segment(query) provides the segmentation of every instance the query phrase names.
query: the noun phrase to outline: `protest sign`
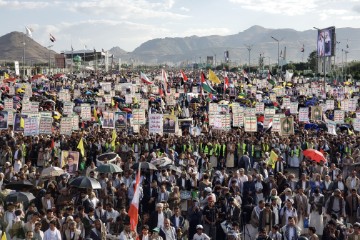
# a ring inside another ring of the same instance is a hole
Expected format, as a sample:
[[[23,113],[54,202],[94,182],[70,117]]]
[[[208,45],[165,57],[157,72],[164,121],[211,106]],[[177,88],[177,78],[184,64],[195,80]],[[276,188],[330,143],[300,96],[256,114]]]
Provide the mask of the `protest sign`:
[[[256,116],[245,116],[244,119],[244,126],[245,132],[257,132],[257,120]]]
[[[337,123],[344,123],[345,117],[345,112],[342,110],[335,110],[334,113],[334,122]]]
[[[146,124],[146,120],[145,109],[133,109],[132,112],[133,117],[132,124],[138,125],[142,125]]]
[[[115,117],[114,115],[115,123],[115,128],[119,129],[122,128],[126,128],[127,124],[127,113],[125,112],[115,112]]]
[[[39,133],[39,117],[29,117],[24,119],[24,136],[31,136],[38,135]]]
[[[60,127],[60,134],[69,135],[73,134],[72,133],[73,123],[72,117],[63,117],[61,118]]]
[[[114,118],[115,116],[113,112],[103,112],[102,124],[102,128],[113,128],[115,127]]]
[[[53,118],[51,117],[40,117],[39,132],[39,134],[48,134],[46,135],[52,134],[52,128]]]
[[[305,107],[303,107],[299,109],[299,122],[309,122],[309,108],[307,107],[303,108]]]
[[[7,111],[0,111],[0,129],[2,130],[7,129],[9,124],[9,120],[8,115],[9,115]]]
[[[176,130],[177,118],[175,115],[163,115],[163,133],[169,133],[174,134]]]
[[[85,121],[90,121],[91,119],[91,106],[88,104],[81,104],[81,115],[80,115],[82,120]]]
[[[290,117],[284,117],[280,119],[281,128],[280,133],[281,136],[286,136],[294,134],[294,120],[292,116]]]
[[[163,132],[163,115],[161,114],[149,114],[149,133],[152,133],[156,134],[157,133],[162,134]]]
[[[321,107],[319,106],[312,106],[311,109],[311,120],[316,121],[320,121],[322,120],[322,116],[323,112]]]
[[[63,114],[66,115],[72,115],[73,111],[73,103],[71,102],[64,102],[63,107]]]
[[[290,107],[290,113],[293,114],[297,114],[298,112],[298,102],[291,102]]]

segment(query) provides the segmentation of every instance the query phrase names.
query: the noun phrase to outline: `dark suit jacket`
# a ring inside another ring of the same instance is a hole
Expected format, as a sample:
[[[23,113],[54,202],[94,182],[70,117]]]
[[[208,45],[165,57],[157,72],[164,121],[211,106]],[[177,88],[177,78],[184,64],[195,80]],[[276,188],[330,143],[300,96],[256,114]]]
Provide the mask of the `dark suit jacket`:
[[[89,238],[93,240],[102,240],[101,234],[100,236],[98,235],[97,234],[95,229],[93,228],[90,232],[90,237]]]
[[[155,211],[150,215],[149,224],[149,228],[152,229],[156,228],[158,223],[158,213],[159,212]],[[166,217],[164,213],[162,213],[162,214],[164,215],[164,220]]]
[[[179,188],[181,190],[185,190],[190,191],[191,189],[191,183],[189,179],[185,179],[185,186],[182,186],[182,178],[178,178],[176,182],[176,184]]]
[[[180,216],[179,217],[179,226],[175,226],[175,215],[174,215],[170,217],[171,226],[172,226],[176,228],[183,228],[184,224],[185,224],[185,220],[184,217]]]
[[[228,219],[234,222],[238,222],[240,221],[240,217],[241,211],[239,207],[234,206],[233,212],[232,216],[231,213],[230,206],[227,210],[227,214],[226,214]]]

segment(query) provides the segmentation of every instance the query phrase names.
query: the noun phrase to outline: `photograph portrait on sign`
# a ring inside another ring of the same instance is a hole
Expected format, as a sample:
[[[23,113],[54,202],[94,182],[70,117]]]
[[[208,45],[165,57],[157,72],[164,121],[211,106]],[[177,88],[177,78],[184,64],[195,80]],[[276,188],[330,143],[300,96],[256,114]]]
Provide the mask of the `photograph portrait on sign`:
[[[62,151],[61,154],[61,167],[62,167],[66,166],[68,169],[68,173],[74,173],[76,172],[78,168],[79,158],[79,152],[71,151]]]
[[[103,112],[103,116],[102,125],[103,128],[113,128],[115,127],[114,120],[114,113],[112,112]]]
[[[8,112],[6,111],[0,111],[0,129],[7,129],[8,127]]]
[[[125,128],[127,124],[127,113],[125,112],[115,112],[115,128]]]

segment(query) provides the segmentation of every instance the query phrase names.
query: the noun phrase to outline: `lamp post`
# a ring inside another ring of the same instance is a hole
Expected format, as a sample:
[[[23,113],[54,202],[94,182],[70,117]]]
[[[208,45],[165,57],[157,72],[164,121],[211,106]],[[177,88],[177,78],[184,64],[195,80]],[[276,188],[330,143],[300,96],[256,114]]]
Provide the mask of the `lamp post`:
[[[50,74],[51,64],[51,49],[53,46],[54,45],[49,45],[48,47],[49,55],[48,70],[48,74]]]
[[[345,57],[345,81],[347,81],[347,54],[350,52],[345,50],[344,49]]]
[[[247,50],[248,50],[248,61],[249,59],[248,64],[249,62],[248,70],[249,75],[250,73],[250,68],[251,54],[252,46],[254,45],[245,45]]]
[[[280,59],[279,50],[279,45],[280,41],[276,38],[272,36],[270,37],[277,42],[278,47],[277,51],[278,55],[277,53],[278,57],[278,69],[280,65],[279,61]]]

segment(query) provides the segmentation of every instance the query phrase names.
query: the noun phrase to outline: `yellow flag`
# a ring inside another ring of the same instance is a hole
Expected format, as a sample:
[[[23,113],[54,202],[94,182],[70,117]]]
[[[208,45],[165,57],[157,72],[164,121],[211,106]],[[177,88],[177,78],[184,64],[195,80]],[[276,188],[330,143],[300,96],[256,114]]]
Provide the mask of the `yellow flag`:
[[[220,80],[216,75],[210,68],[209,70],[209,80],[216,84],[220,84],[221,82]]]
[[[9,77],[9,73],[8,75],[5,71],[4,74],[4,79],[8,79]]]
[[[25,124],[24,118],[21,117],[20,120],[20,127],[23,128],[24,128]]]
[[[100,122],[99,121],[96,108],[94,106],[94,113],[93,111],[94,118],[96,122]]]
[[[267,162],[267,165],[271,165],[272,168],[275,168],[275,165],[278,158],[278,155],[273,151],[271,151],[269,159]]]
[[[111,101],[111,105],[112,107],[115,106],[115,103],[113,99]]]
[[[115,148],[116,138],[117,138],[117,134],[115,129],[114,128],[112,132],[111,147],[114,148]]]
[[[79,149],[82,156],[84,157],[85,155],[85,151],[84,147],[83,138],[81,138],[78,144],[77,149]]]
[[[171,115],[175,115],[174,108],[172,108]]]
[[[7,237],[5,232],[3,232],[1,239],[2,240],[7,240]]]

